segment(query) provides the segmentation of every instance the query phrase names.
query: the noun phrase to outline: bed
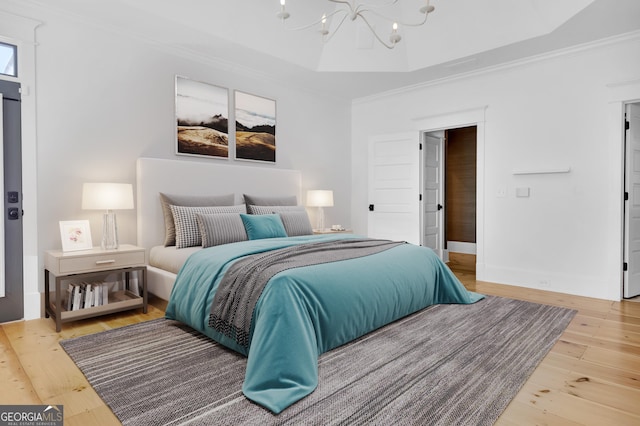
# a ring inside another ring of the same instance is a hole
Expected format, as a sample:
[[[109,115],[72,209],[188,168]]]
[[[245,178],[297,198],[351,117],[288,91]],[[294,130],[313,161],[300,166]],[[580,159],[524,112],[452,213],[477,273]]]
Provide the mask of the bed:
[[[466,290],[450,271],[430,249],[401,242],[379,241],[356,235],[344,234],[288,236],[283,227],[276,230],[270,226],[279,218],[284,222],[285,214],[268,213],[261,216],[238,213],[249,239],[193,249],[184,257],[178,272],[158,272],[156,276],[164,275],[173,279],[169,286],[150,284],[151,292],[169,292],[166,316],[184,323],[248,358],[243,393],[249,399],[276,414],[315,390],[318,382],[317,360],[319,355],[396,320],[433,304],[442,303],[473,303],[484,297]],[[149,188],[148,179],[168,164],[161,160],[161,167],[149,158],[138,162],[138,193]],[[293,180],[289,193],[299,193],[299,173],[285,170],[286,176],[278,176],[285,182]],[[201,227],[203,243],[211,240],[206,229]],[[155,204],[159,205],[157,194],[166,188],[156,188]],[[139,202],[139,214],[149,214]],[[171,248],[154,250],[154,255]],[[235,218],[236,212],[223,215]],[[253,170],[258,174],[266,170]]]

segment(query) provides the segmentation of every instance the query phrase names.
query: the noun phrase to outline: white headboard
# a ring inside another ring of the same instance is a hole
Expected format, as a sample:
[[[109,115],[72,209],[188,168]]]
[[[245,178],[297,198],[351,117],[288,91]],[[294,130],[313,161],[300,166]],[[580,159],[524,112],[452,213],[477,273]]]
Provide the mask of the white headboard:
[[[137,244],[149,250],[151,247],[162,244],[164,240],[164,221],[158,193],[193,195],[221,195],[235,193],[236,205],[243,202],[242,194],[273,196],[297,195],[299,205],[301,201],[301,171],[294,170],[221,164],[213,160],[209,162],[202,162],[146,158],[138,158],[137,163]]]

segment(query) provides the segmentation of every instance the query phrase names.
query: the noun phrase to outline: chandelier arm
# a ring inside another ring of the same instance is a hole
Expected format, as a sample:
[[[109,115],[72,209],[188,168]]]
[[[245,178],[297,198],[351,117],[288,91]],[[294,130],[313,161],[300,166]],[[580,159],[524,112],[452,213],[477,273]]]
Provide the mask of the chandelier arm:
[[[361,14],[357,14],[365,23],[378,41],[387,48],[392,50],[395,46],[395,44],[388,44],[382,39],[380,37],[377,33],[373,27],[366,18],[366,17]]]
[[[367,7],[371,9],[380,9],[386,7],[392,6],[398,3],[398,0],[392,0],[387,3],[378,5],[367,5],[363,3],[356,6],[355,11],[358,14],[363,11],[367,11],[369,9],[363,9],[361,8]],[[334,0],[329,0],[332,1]]]
[[[323,18],[321,18],[309,24],[298,27],[292,28],[287,28],[285,25],[285,29],[288,31],[297,31],[307,29],[318,25],[322,23]],[[342,9],[340,10],[336,10],[333,12],[325,16],[325,20],[326,19],[330,18],[342,12],[346,12],[346,11]],[[347,16],[345,13],[345,17]]]
[[[330,35],[324,37],[324,42],[326,42],[330,41],[337,32],[344,22],[348,16],[348,14],[345,14],[337,25],[333,32],[329,34]]]
[[[405,22],[390,18],[379,13],[374,10],[369,9],[365,9],[358,12],[359,16],[363,17],[363,13],[369,13],[389,22],[396,23],[401,26],[406,26],[415,27],[422,26],[427,21],[428,13],[425,13],[423,19],[418,22]]]
[[[352,12],[355,12],[353,8],[353,6],[351,2],[347,0],[328,0],[328,1],[336,3],[346,4]]]

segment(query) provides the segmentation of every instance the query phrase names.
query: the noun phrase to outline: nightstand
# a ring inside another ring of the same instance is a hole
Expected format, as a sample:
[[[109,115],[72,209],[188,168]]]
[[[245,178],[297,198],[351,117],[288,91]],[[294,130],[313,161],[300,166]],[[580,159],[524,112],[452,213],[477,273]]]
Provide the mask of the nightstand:
[[[147,313],[146,257],[144,248],[131,245],[122,245],[116,250],[103,250],[99,248],[70,252],[63,252],[59,250],[45,251],[45,317],[52,316],[55,320],[57,333],[61,330],[62,323],[133,309],[142,308],[144,313]],[[50,288],[50,276],[54,277],[54,293]],[[134,290],[137,285],[138,291]]]
[[[329,229],[331,228],[327,228],[325,229],[315,229],[313,230],[313,234],[336,234],[345,233],[349,234],[354,232],[353,231],[349,229],[335,230]]]

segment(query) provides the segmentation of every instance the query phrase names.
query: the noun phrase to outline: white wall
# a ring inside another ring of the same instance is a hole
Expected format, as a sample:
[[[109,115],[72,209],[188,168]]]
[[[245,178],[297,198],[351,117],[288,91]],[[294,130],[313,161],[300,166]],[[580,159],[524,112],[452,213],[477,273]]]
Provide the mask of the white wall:
[[[90,219],[93,241],[99,243],[101,234],[101,212],[80,210],[82,182],[110,181],[135,184],[135,161],[140,156],[211,162],[222,161],[175,155],[174,82],[175,74],[217,85],[275,99],[277,103],[277,164],[237,163],[245,166],[296,169],[302,170],[303,189],[331,189],[335,191],[335,207],[326,210],[327,223],[350,224],[350,186],[344,184],[350,178],[350,162],[348,146],[350,135],[350,102],[332,99],[261,76],[258,71],[230,68],[221,62],[209,61],[170,50],[73,17],[10,2],[1,7],[7,12],[29,17],[44,22],[36,31],[36,62],[37,118],[37,162],[25,166],[32,171],[37,170],[37,196],[33,190],[24,194],[25,200],[38,197],[38,251],[40,258],[38,269],[42,270],[42,252],[60,247],[59,220]],[[135,211],[117,212],[120,243],[136,243]],[[39,289],[43,290],[42,273],[38,271]],[[225,193],[223,185],[211,191]]]
[[[580,295],[619,300],[621,287],[622,143],[621,137],[622,101],[640,98],[635,89],[640,70],[640,38],[637,34],[631,37],[538,58],[472,75],[355,101],[352,111],[352,223],[356,232],[366,232],[367,222],[367,144],[370,136],[416,130],[419,117],[437,117],[441,114],[486,107],[484,129],[484,152],[479,153],[478,175],[484,183],[480,189],[483,221],[478,224],[483,233],[482,252],[478,259],[478,278],[487,281],[533,287]],[[553,168],[557,166],[571,166],[571,173],[543,175],[513,175],[513,169]],[[530,198],[515,198],[515,187],[530,187]],[[502,186],[507,187],[507,198],[497,198],[497,190]],[[624,82],[630,82],[632,89],[626,96]],[[624,93],[613,102],[612,91]]]

